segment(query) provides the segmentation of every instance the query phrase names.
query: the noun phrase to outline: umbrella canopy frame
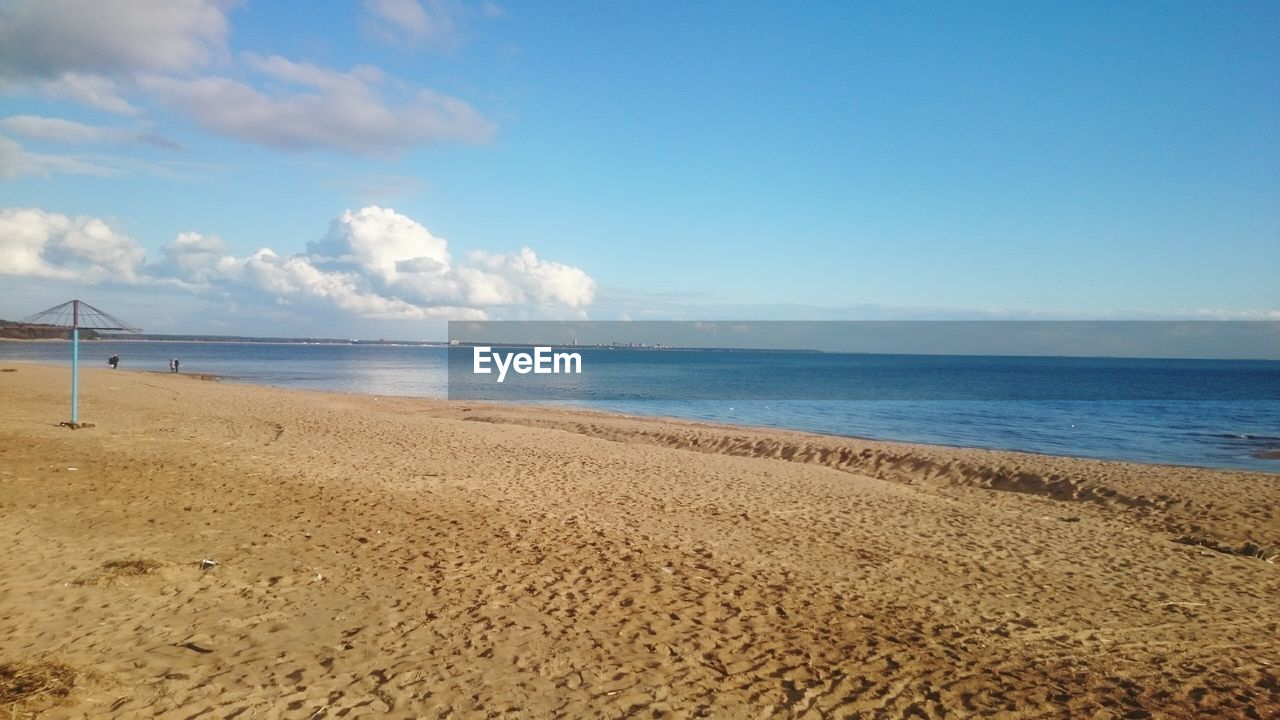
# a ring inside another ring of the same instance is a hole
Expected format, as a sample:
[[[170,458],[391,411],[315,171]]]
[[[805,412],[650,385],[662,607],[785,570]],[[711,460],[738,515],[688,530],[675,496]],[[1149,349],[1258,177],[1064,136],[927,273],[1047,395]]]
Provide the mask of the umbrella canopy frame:
[[[141,333],[142,329],[128,323],[79,299],[74,299],[22,319],[21,324],[36,325],[71,329],[72,352],[71,407],[71,419],[69,423],[61,423],[74,429],[84,426],[79,421],[78,409],[79,387],[78,365],[79,359],[79,332],[81,328],[99,331],[115,331],[133,333]]]

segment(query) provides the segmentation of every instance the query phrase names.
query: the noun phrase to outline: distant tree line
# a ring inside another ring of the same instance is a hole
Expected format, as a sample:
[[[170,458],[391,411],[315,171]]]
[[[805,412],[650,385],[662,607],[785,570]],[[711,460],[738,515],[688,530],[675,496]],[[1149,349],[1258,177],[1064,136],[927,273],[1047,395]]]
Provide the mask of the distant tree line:
[[[443,345],[439,342],[388,340],[359,340],[335,338],[299,338],[277,337],[224,336],[185,334],[152,334],[104,333],[85,328],[80,331],[81,340],[109,340],[129,341],[136,340],[169,341],[289,343],[370,345],[392,344],[401,345]],[[70,329],[47,325],[28,324],[0,319],[0,339],[70,339]]]
[[[32,340],[43,339],[70,339],[71,330],[67,328],[48,325],[26,324],[0,319],[0,338]],[[90,340],[101,338],[100,334],[92,329],[81,329],[80,338]]]

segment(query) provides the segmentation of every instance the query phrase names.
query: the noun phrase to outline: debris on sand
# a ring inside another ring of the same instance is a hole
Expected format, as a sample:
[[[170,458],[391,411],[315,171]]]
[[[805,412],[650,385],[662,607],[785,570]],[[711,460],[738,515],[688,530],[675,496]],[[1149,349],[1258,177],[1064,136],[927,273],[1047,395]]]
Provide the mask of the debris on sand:
[[[1174,541],[1186,545],[1202,547],[1225,554],[1259,559],[1271,562],[1280,556],[1280,548],[1262,546],[1253,542],[1246,542],[1239,546],[1232,546],[1224,544],[1211,538],[1187,535],[1183,535]]]
[[[160,567],[160,563],[151,560],[141,559],[126,559],[103,562],[102,569],[117,575],[142,575],[149,574]]]
[[[74,581],[76,586],[97,585],[111,585],[117,583],[123,578],[150,575],[163,565],[159,562],[146,559],[123,559],[104,562],[96,571],[87,574]]]
[[[69,696],[73,689],[77,674],[75,669],[63,663],[49,660],[42,660],[37,662],[27,663],[0,663],[0,705],[14,705],[40,699],[62,700]]]

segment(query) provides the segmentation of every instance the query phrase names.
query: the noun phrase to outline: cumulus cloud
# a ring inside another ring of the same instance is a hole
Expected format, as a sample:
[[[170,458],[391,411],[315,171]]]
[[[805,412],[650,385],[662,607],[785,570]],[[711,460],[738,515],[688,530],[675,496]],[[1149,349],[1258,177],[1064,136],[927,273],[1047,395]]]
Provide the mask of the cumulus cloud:
[[[266,247],[241,258],[231,253],[221,237],[185,232],[163,247],[159,261],[149,264],[141,246],[100,219],[67,216],[36,209],[0,210],[0,274],[22,275],[92,283],[106,281],[132,284],[161,283],[215,296],[312,305],[356,315],[386,318],[484,319],[493,308],[583,311],[594,299],[596,284],[582,269],[538,258],[530,248],[511,254],[476,252],[460,263],[452,258],[446,241],[415,221],[390,209],[373,206],[345,212],[333,222],[327,234],[296,255],[281,255]]]
[[[468,256],[468,263],[455,263],[446,241],[431,234],[424,226],[394,210],[373,206],[346,212],[333,222],[324,239],[308,245],[307,261],[326,272],[360,275],[378,292],[421,305],[469,306],[474,307],[537,305],[581,310],[591,305],[597,285],[584,271],[575,267],[538,259],[533,250],[526,248],[519,253],[495,254],[479,251]]]
[[[220,260],[217,268],[222,278],[247,283],[280,300],[322,301],[335,309],[357,315],[385,318],[443,318],[474,319],[486,317],[484,311],[478,308],[466,308],[443,305],[423,305],[368,290],[366,279],[357,273],[327,272],[319,269],[303,256],[281,257],[269,249],[262,249],[243,259],[227,257]]]
[[[161,275],[177,278],[183,278],[188,282],[199,285],[208,283],[219,272],[218,263],[228,255],[228,247],[222,238],[215,235],[207,236],[194,232],[185,232],[179,234],[173,241],[162,248],[164,260],[156,271]]]
[[[145,251],[132,239],[115,231],[104,220],[88,217],[73,217],[32,208],[0,210],[0,273],[93,283],[108,279],[134,284],[140,280],[139,271],[145,259]]]
[[[450,271],[450,260],[446,241],[431,234],[424,226],[393,210],[370,206],[357,211],[346,211],[333,222],[328,233],[321,241],[307,244],[310,257],[323,263],[334,263],[359,269],[389,285],[397,283],[402,273],[445,275]]]
[[[519,253],[495,254],[477,250],[469,256],[475,267],[462,269],[469,280],[472,301],[498,304],[554,304],[574,308],[585,308],[594,300],[596,283],[579,268],[537,258],[534,250],[525,247]]]

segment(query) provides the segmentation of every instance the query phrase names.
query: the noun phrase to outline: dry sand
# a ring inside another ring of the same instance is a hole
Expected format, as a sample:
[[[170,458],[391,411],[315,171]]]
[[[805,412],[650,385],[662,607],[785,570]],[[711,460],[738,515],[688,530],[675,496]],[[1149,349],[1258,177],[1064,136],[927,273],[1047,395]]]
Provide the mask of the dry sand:
[[[384,713],[399,717],[1280,717],[1280,565],[1258,558],[1280,543],[1280,476],[882,443],[607,415],[254,388],[161,374],[85,371],[83,417],[99,426],[77,432],[56,426],[66,413],[66,369],[9,363],[0,378],[0,699],[0,717],[362,717]]]

